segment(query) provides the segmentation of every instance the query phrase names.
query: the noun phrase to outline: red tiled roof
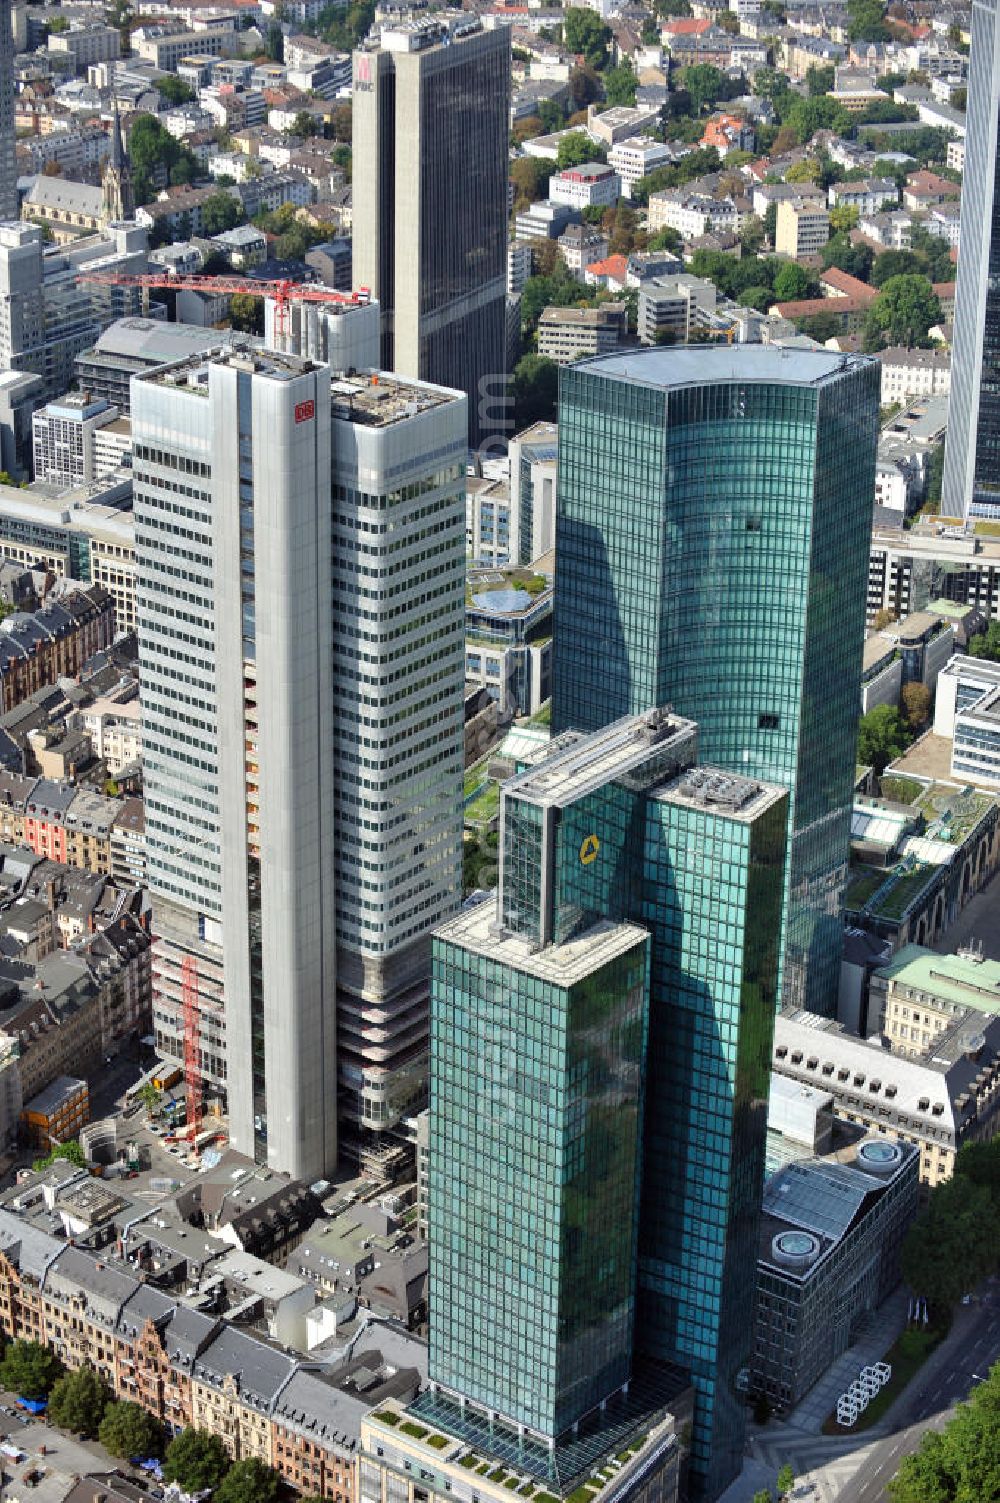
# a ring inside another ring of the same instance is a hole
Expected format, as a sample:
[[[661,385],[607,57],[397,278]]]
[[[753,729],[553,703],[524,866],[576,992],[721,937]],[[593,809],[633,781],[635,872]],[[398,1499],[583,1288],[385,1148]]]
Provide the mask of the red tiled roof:
[[[586,267],[586,271],[595,276],[605,276],[618,280],[624,281],[627,269],[627,259],[624,255],[616,254],[603,260],[591,263]]]
[[[838,296],[835,300],[839,301],[843,297],[853,298],[857,300],[871,302],[878,296],[878,290],[836,267],[831,267],[821,273],[820,282],[835,289]]]
[[[702,35],[709,30],[712,24],[708,18],[704,19],[679,17],[671,18],[664,22],[661,31],[675,36],[686,35]]]

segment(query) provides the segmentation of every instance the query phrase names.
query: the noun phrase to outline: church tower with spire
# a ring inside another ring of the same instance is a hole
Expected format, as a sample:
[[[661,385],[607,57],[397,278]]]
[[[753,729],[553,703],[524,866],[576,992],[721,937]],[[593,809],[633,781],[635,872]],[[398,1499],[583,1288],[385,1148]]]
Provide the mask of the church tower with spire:
[[[135,214],[134,194],[130,167],[123,140],[118,104],[115,99],[111,138],[111,151],[103,176],[103,222],[108,223],[133,219]]]

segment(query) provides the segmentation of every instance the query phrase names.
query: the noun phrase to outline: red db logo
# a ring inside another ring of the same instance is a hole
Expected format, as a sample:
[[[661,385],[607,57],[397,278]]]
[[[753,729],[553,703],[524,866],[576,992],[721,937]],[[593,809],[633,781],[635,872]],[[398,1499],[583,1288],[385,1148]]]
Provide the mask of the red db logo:
[[[294,414],[295,423],[298,424],[312,419],[315,414],[315,404],[313,400],[308,400],[295,405]]]

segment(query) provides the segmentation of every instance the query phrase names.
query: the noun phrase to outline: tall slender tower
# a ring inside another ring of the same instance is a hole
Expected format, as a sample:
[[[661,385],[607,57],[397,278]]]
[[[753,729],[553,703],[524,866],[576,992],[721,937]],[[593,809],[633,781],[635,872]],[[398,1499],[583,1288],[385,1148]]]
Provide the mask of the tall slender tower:
[[[721,768],[783,784],[792,792],[783,965],[782,1002],[827,1014],[835,1010],[842,943],[841,906],[847,872],[874,474],[878,405],[877,365],[870,359],[771,346],[649,350],[586,361],[561,373],[553,710],[553,730],[596,727],[666,702],[699,723],[703,756]]]
[[[1000,518],[1000,148],[1000,21],[997,0],[973,0],[967,107],[967,133],[961,204],[960,249],[958,266],[948,430],[942,492],[942,512],[948,516]]]
[[[311,1179],[332,1172],[342,1151],[367,1168],[392,1172],[402,1117],[419,1104],[426,1085],[430,932],[460,901],[461,844],[465,403],[457,393],[376,377],[333,383],[328,367],[287,354],[238,349],[188,360],[135,380],[132,399],[149,880],[155,910],[154,1007],[158,1043],[227,1103],[233,1145],[278,1169]]]
[[[619,1451],[631,1425],[650,1428],[642,1411],[678,1366],[693,1377],[695,1395],[690,1471],[696,1492],[715,1498],[741,1469],[745,1422],[740,1380],[749,1361],[756,1244],[763,1180],[769,1062],[777,990],[788,794],[772,784],[697,766],[697,726],[665,709],[619,721],[588,736],[569,734],[501,791],[499,895],[442,926],[434,942],[429,1199],[432,1299],[428,1373],[438,1392],[417,1401],[418,1414],[501,1455],[513,1472],[533,1471],[556,1496],[573,1491],[581,1459],[592,1469],[609,1441]]]
[[[354,55],[354,282],[370,289],[382,309],[382,364],[399,373],[460,389],[468,395],[470,444],[502,425],[507,370],[505,340],[510,44],[506,26],[487,31],[467,12],[382,25],[378,43]]]
[[[14,45],[11,15],[11,0],[0,0],[0,221],[15,221],[19,216],[15,143],[16,137],[14,110],[14,86],[13,79]]]
[[[105,223],[119,222],[134,219],[135,207],[131,170],[124,144],[117,100],[115,100],[111,136],[111,149],[103,176],[103,218]]]

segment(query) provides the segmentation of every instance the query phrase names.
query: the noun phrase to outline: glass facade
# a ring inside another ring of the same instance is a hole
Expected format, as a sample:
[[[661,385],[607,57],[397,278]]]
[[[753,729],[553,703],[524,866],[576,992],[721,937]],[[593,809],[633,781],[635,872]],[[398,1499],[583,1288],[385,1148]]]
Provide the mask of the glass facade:
[[[770,1055],[777,996],[789,797],[775,785],[695,768],[697,732],[690,720],[660,720],[642,740],[643,718],[629,718],[590,737],[573,737],[507,785],[502,793],[500,926],[491,903],[480,906],[481,952],[460,939],[473,920],[465,914],[436,939],[432,1003],[431,1198],[431,1378],[452,1391],[557,1438],[570,1410],[559,1405],[558,1344],[538,1334],[569,1281],[577,1289],[577,1243],[550,1234],[546,1256],[530,1271],[523,1260],[564,1192],[550,1165],[566,1162],[566,1119],[586,1112],[585,1174],[593,1173],[601,1115],[575,1089],[573,1032],[589,1014],[567,1006],[562,990],[538,984],[524,955],[554,965],[617,920],[641,924],[650,935],[648,1046],[640,1052],[642,1147],[638,1257],[638,1324],[629,1357],[675,1364],[692,1373],[696,1396],[691,1459],[692,1487],[714,1498],[740,1470],[746,1410],[739,1386],[748,1371],[758,1218],[763,1184]],[[608,1233],[599,1218],[613,1215],[619,1240],[629,1222],[617,1134],[609,1131],[598,1153],[614,1148],[622,1173],[603,1170],[601,1195],[572,1194],[580,1234],[604,1280],[590,1287],[590,1321],[604,1311],[603,1347],[585,1322],[572,1359],[596,1380],[578,1391],[585,1405],[606,1396],[620,1368],[602,1357],[624,1326],[610,1319]],[[587,1091],[637,1057],[602,1044],[601,1069],[586,1065]],[[537,1333],[523,1352],[507,1351],[515,1315]],[[631,1095],[619,1093],[613,1122],[631,1122]],[[600,973],[606,1016],[617,991]],[[506,1391],[524,1372],[531,1366],[525,1391]],[[537,1404],[544,1403],[554,1432],[541,1426]]]
[[[678,1362],[691,1371],[697,1396],[690,1468],[696,1491],[713,1498],[739,1473],[743,1456],[746,1406],[737,1385],[749,1362],[757,1228],[763,1181],[770,1055],[777,990],[787,810],[785,798],[773,801],[752,821],[676,801],[669,795],[648,799],[645,824],[642,919],[653,934],[649,1059],[647,1070],[640,1253],[640,1347],[648,1356]]]
[[[635,1295],[641,1087],[646,1044],[648,940],[638,928],[620,928],[594,942],[594,964],[560,982],[557,963],[532,967],[529,945],[517,944],[520,961],[497,960],[449,937],[468,924],[462,919],[434,940],[432,991],[432,1051],[429,1207],[433,1310],[430,1334],[431,1380],[552,1441],[630,1379]]]
[[[952,516],[1000,517],[1000,32],[996,0],[973,0],[968,82],[966,147],[961,202],[961,250],[957,278],[948,439],[942,494],[942,513]]]
[[[553,707],[553,734],[572,726],[588,731],[657,704],[670,704],[699,723],[700,752],[706,762],[789,787],[792,801],[782,999],[827,1014],[835,1008],[841,945],[840,908],[847,867],[866,593],[878,404],[877,365],[864,359],[747,346],[734,349],[655,351],[587,362],[561,373]]]

